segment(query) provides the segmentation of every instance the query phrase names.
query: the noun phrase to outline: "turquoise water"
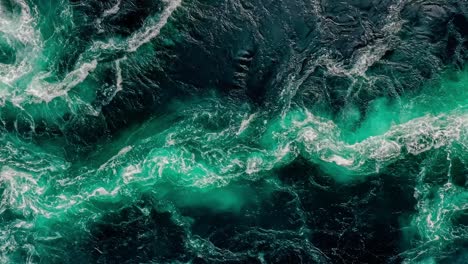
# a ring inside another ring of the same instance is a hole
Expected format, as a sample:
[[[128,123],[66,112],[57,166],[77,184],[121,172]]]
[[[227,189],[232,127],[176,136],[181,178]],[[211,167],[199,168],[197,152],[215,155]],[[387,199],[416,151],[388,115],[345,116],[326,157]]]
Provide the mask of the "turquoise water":
[[[467,259],[468,161],[468,73],[463,66],[448,63],[402,92],[380,92],[378,84],[382,74],[372,67],[373,61],[385,60],[377,44],[371,49],[353,53],[351,68],[329,64],[332,57],[319,56],[315,63],[326,61],[324,68],[332,73],[326,78],[349,79],[352,83],[339,106],[321,103],[323,94],[313,96],[304,72],[296,70],[299,64],[279,70],[263,103],[246,97],[238,86],[226,94],[224,84],[213,82],[205,86],[177,79],[178,48],[191,36],[190,44],[198,42],[189,25],[203,28],[203,7],[217,4],[207,1],[79,2],[77,1],[0,1],[0,96],[1,100],[0,173],[0,262],[6,263],[205,263],[229,261],[235,263],[294,263],[299,255],[305,263],[348,263],[353,260],[365,261],[344,245],[327,246],[321,232],[332,234],[341,232],[362,233],[360,251],[380,256],[366,261],[418,263],[463,263]],[[386,237],[380,237],[377,222],[392,223]],[[335,208],[335,203],[348,205],[355,212],[348,216]],[[389,20],[395,8],[405,13],[406,3],[398,3],[389,7]],[[239,61],[250,61],[252,50],[235,54]],[[248,85],[242,74],[253,74],[237,71],[237,86]],[[412,74],[384,73],[402,82]],[[329,225],[320,215],[323,209],[335,218]],[[232,238],[216,238],[231,228],[237,229]],[[372,241],[388,241],[393,246],[371,247]],[[347,202],[325,198],[342,192]],[[250,250],[241,245],[242,240],[255,244]],[[377,219],[361,224],[348,224],[354,214],[355,222]],[[393,195],[386,186],[399,186]],[[357,243],[352,236],[342,243]],[[319,207],[313,197],[324,201]],[[346,252],[339,259],[336,250]],[[313,196],[328,191],[322,198]],[[261,247],[265,241],[275,241]]]

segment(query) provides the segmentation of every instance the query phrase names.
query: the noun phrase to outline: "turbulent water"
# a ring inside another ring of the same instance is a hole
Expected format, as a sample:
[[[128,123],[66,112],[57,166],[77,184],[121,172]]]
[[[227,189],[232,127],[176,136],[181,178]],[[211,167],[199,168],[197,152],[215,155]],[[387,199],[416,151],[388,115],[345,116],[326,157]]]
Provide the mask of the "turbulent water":
[[[0,263],[468,263],[468,70],[465,66],[468,44],[468,0],[274,0],[40,0],[0,0]]]

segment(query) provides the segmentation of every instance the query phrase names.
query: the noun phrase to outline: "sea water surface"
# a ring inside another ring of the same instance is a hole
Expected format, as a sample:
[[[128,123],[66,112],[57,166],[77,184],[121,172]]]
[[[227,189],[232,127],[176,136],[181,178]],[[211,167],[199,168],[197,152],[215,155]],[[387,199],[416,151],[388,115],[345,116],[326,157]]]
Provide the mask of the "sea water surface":
[[[354,0],[140,0],[0,0],[0,263],[468,263],[468,77],[467,56],[468,38],[468,1]]]

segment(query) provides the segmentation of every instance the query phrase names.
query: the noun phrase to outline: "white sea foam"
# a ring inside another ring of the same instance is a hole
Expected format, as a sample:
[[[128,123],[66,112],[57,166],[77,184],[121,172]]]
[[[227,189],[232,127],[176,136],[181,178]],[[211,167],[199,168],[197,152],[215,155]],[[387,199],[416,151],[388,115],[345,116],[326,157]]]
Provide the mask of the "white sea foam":
[[[122,60],[123,60],[127,59],[124,57],[124,58],[116,60],[115,65],[116,63],[116,90],[114,95],[115,97],[115,94],[122,90],[122,85],[123,79],[122,74],[122,70],[120,65]]]
[[[340,128],[325,120],[307,112],[305,120],[293,122],[298,132],[289,129],[286,135],[297,134],[296,142],[303,146],[303,155],[315,162],[333,163],[340,167],[344,167],[357,173],[366,174],[376,172],[380,167],[399,159],[408,154],[415,155],[442,147],[448,146],[454,141],[463,141],[468,127],[468,115],[455,112],[433,116],[429,115],[414,119],[402,124],[392,126],[386,133],[368,138],[360,142],[352,144],[347,143],[340,138]]]
[[[353,76],[359,76],[367,78],[366,73],[369,67],[371,66],[381,59],[389,49],[391,49],[395,42],[394,39],[398,33],[402,28],[404,21],[400,18],[400,13],[404,6],[407,0],[401,0],[403,1],[398,1],[389,7],[387,16],[383,19],[384,25],[379,31],[382,35],[382,37],[374,40],[373,43],[356,50],[352,56],[353,60],[353,64],[350,67],[341,62],[337,62],[330,54],[325,54],[318,59],[319,63],[325,65],[330,72],[336,75]],[[316,12],[320,12],[318,9]]]
[[[92,45],[91,49],[87,51],[91,56],[91,60],[84,60],[80,59],[75,69],[67,74],[63,80],[55,83],[51,83],[45,80],[53,74],[50,72],[39,72],[35,73],[33,78],[25,88],[17,87],[13,83],[34,71],[38,71],[36,65],[41,55],[44,44],[39,32],[35,30],[36,22],[28,5],[22,0],[16,1],[21,8],[21,14],[18,18],[13,15],[0,15],[0,31],[8,36],[7,40],[13,43],[15,41],[21,43],[21,45],[14,45],[21,48],[16,51],[16,63],[12,64],[0,64],[0,84],[2,87],[2,91],[0,95],[0,102],[9,101],[20,108],[24,101],[33,98],[32,102],[49,102],[58,97],[67,96],[68,92],[86,79],[90,72],[94,71],[98,63],[97,57],[103,49],[118,50],[126,50],[130,52],[134,52],[142,45],[150,41],[159,35],[160,31],[164,26],[176,8],[182,4],[182,0],[166,1],[166,6],[160,15],[148,18],[143,27],[132,34],[127,40],[115,42],[111,39],[103,42],[96,42]],[[110,99],[111,99],[122,89],[123,78],[122,74],[121,61],[127,59],[124,57],[115,61],[116,77],[116,87]],[[103,13],[103,17],[118,13],[120,6],[120,0],[112,7]],[[2,10],[0,5],[0,14],[4,14],[6,11]]]
[[[26,93],[34,97],[40,101],[50,102],[53,99],[57,97],[67,95],[68,92],[77,85],[83,82],[88,76],[90,72],[94,71],[97,66],[97,60],[93,60],[92,62],[86,63],[81,64],[80,67],[74,70],[67,74],[63,81],[56,83],[50,83],[44,80],[49,77],[51,73],[45,73],[36,75],[26,89]]]
[[[236,134],[239,135],[243,133],[248,127],[249,125],[256,116],[256,114],[252,114],[248,116],[249,117],[243,120],[242,121],[240,126],[239,129]]]
[[[127,51],[132,52],[136,51],[142,45],[147,43],[159,35],[161,29],[165,26],[173,12],[182,4],[182,0],[166,0],[167,7],[163,11],[158,17],[159,17],[158,21],[155,24],[152,19],[147,20],[142,28],[133,34],[128,40],[128,44]]]
[[[121,0],[117,0],[115,4],[109,9],[105,10],[102,15],[102,17],[105,17],[116,14],[119,12],[121,3]]]
[[[31,10],[26,2],[22,0],[15,0],[15,3],[21,8],[21,12],[19,17],[15,17],[14,14],[9,14],[0,4],[0,31],[5,34],[11,36],[16,39],[25,44],[31,44],[36,45],[40,43],[39,35],[34,28],[35,24],[35,21],[32,15]]]
[[[16,62],[12,64],[0,64],[0,83],[11,85],[17,80],[33,70],[35,61],[41,52],[42,48],[42,42],[40,33],[35,30],[36,23],[32,13],[35,10],[31,10],[25,1],[21,0],[16,0],[15,3],[19,6],[21,11],[19,15],[8,13],[0,4],[0,31],[8,44],[15,50]],[[10,87],[10,91],[8,93],[1,95],[7,97],[12,96],[14,87]]]

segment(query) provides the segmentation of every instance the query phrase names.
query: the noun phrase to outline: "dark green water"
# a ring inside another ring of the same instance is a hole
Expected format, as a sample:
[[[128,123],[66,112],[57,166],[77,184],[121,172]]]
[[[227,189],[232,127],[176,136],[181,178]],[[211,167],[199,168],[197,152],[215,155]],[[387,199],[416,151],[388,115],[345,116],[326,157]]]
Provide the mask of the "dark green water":
[[[468,263],[468,71],[465,67],[468,42],[468,1],[333,1],[301,0],[279,1],[255,0],[155,0],[69,1],[0,0],[0,263],[432,263]]]

